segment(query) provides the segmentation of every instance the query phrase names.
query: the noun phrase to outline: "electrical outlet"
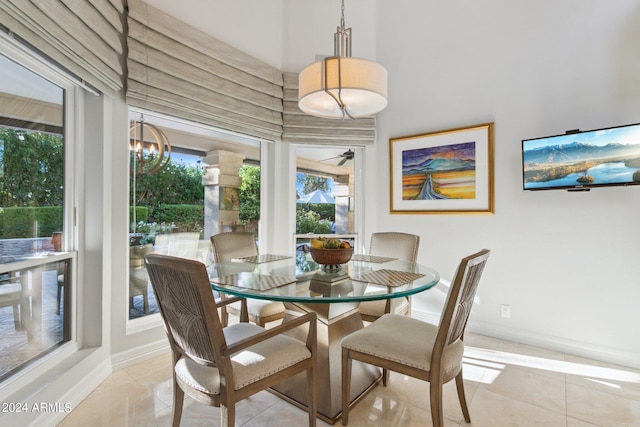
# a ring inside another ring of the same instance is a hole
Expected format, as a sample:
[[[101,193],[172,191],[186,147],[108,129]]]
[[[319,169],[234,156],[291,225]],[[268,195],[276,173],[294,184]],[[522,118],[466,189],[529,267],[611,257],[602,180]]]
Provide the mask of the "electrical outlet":
[[[511,309],[510,305],[504,304],[502,304],[501,307],[501,317],[504,318],[510,318],[510,309]]]

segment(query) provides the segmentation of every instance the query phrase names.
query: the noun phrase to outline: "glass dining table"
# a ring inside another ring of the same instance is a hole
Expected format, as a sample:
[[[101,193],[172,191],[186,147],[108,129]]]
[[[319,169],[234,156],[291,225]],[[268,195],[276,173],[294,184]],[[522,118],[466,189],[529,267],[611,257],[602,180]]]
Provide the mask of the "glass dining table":
[[[334,424],[341,417],[341,338],[365,326],[358,310],[360,302],[403,298],[435,287],[440,278],[436,271],[426,266],[393,258],[362,255],[354,255],[350,261],[337,269],[326,269],[312,260],[309,254],[299,251],[295,257],[267,254],[208,265],[212,290],[229,295],[260,300],[277,301],[284,303],[286,310],[285,320],[307,312],[314,312],[318,315],[317,333],[318,341],[317,402],[318,417],[327,422]],[[351,402],[355,403],[381,380],[381,371],[374,366],[354,362],[352,372]],[[271,391],[297,406],[306,408],[306,375],[299,375],[281,383]],[[304,341],[306,331],[294,331],[293,335]]]

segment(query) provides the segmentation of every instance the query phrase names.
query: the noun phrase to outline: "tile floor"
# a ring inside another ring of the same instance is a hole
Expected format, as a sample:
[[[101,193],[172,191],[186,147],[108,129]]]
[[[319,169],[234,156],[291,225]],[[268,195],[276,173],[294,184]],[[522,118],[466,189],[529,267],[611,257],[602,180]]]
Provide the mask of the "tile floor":
[[[445,385],[445,427],[467,426],[472,427],[532,426],[541,427],[640,426],[640,371],[519,344],[467,333],[464,370],[467,397],[472,420],[471,424],[464,423],[453,381]],[[170,358],[167,354],[114,373],[64,419],[60,426],[170,426],[171,404]],[[431,426],[428,384],[392,372],[388,387],[379,385],[351,411],[349,426]],[[262,392],[240,403],[237,408],[237,425],[245,427],[278,426],[307,426],[306,413],[267,392]],[[181,426],[220,426],[219,409],[198,404],[186,397]],[[319,420],[318,427],[329,425]]]

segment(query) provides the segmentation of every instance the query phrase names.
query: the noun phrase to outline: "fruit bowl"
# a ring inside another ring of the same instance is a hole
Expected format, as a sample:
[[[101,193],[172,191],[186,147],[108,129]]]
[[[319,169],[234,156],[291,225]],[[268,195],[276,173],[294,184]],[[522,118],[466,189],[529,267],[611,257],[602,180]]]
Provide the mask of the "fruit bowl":
[[[345,264],[352,258],[353,252],[353,248],[325,249],[321,249],[310,247],[311,258],[318,264],[322,264],[324,269],[339,269],[341,264]]]

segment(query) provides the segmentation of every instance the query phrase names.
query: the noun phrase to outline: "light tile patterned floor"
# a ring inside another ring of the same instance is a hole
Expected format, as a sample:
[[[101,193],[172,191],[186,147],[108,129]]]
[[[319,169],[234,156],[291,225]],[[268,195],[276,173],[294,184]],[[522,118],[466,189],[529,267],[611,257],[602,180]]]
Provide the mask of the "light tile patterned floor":
[[[465,365],[465,385],[472,423],[464,423],[453,381],[445,386],[445,427],[511,427],[516,426],[547,427],[640,426],[640,371],[469,333],[466,338]],[[114,373],[64,419],[60,426],[169,426],[171,414],[170,356],[167,354]],[[379,385],[351,411],[349,426],[431,426],[428,384],[392,372],[388,387]],[[246,427],[277,426],[307,426],[306,413],[267,392],[262,392],[238,404],[236,425]],[[220,426],[219,409],[198,404],[186,397],[182,426]],[[317,426],[328,426],[320,420]]]

